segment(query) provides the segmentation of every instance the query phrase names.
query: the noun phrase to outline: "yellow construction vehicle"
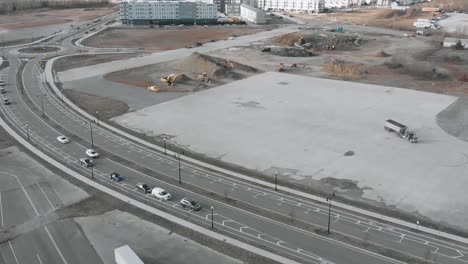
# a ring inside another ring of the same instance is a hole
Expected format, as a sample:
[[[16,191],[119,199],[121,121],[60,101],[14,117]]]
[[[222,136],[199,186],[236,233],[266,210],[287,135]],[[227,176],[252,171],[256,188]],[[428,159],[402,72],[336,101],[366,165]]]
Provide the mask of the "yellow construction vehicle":
[[[161,90],[159,87],[155,86],[150,86],[146,89],[152,92],[160,92]]]
[[[161,77],[160,79],[162,82],[172,86],[174,86],[175,81],[178,76],[178,74],[171,74],[165,77]]]
[[[204,72],[202,73],[197,76],[197,80],[202,81],[200,82],[210,83],[211,81],[206,72]]]
[[[279,72],[283,72],[284,70],[284,65],[285,64],[281,63],[277,66],[277,71]]]

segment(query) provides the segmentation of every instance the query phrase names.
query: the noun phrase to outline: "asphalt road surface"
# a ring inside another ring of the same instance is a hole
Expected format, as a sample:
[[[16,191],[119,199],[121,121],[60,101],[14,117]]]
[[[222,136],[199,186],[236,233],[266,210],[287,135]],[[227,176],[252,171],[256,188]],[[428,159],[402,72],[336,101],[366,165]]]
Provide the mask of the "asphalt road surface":
[[[312,229],[303,227],[300,222],[314,225],[326,229],[328,218],[328,206],[277,192],[206,169],[197,165],[181,162],[176,158],[148,148],[113,133],[97,125],[98,121],[91,122],[69,108],[44,85],[42,70],[35,64],[40,58],[30,58],[21,72],[24,89],[16,83],[16,73],[21,62],[14,55],[7,55],[11,65],[0,73],[7,84],[7,96],[13,102],[10,106],[1,105],[0,112],[7,122],[26,138],[49,155],[79,172],[93,177],[97,181],[138,199],[204,226],[211,227],[212,205],[214,227],[234,237],[257,243],[278,254],[297,259],[305,263],[401,263],[394,260],[347,243],[341,242],[334,238],[316,234]],[[440,263],[461,263],[468,262],[468,249],[453,243],[446,242],[430,236],[382,223],[357,214],[333,209],[331,214],[332,232],[341,234],[379,245],[385,249],[391,249],[419,259]],[[172,193],[173,199],[166,202],[160,201],[135,189],[136,182],[144,182],[152,187],[156,186],[161,187]],[[94,148],[103,155],[96,162],[96,166],[92,170],[79,165],[78,160],[84,157],[84,151],[90,147]],[[178,201],[184,197],[190,197],[200,202],[204,209],[199,212],[192,212],[180,207]],[[108,179],[111,171],[116,171],[125,177],[125,181],[116,184]],[[221,197],[229,197],[255,209],[247,209],[222,201]],[[61,144],[55,138],[63,133],[73,140],[68,144]],[[72,51],[69,40],[65,38],[67,53]],[[179,178],[179,170],[182,184],[178,184]],[[93,138],[91,147],[91,133]]]

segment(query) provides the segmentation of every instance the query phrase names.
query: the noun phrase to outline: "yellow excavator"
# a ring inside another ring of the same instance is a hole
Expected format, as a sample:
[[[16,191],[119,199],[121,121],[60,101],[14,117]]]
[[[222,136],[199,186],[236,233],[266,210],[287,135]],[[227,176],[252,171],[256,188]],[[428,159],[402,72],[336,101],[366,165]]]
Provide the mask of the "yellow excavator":
[[[146,89],[152,92],[160,92],[161,90],[159,87],[155,86],[150,86]]]
[[[165,83],[169,85],[174,86],[175,81],[178,76],[178,74],[171,74],[165,77],[162,77],[160,78],[161,82]]]

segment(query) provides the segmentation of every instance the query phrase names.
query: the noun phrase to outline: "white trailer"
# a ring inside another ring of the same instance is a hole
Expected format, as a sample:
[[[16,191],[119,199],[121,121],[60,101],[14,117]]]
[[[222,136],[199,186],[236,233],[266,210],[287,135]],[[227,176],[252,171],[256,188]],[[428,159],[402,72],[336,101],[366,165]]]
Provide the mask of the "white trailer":
[[[128,245],[124,245],[124,246],[117,248],[114,249],[115,259],[116,264],[144,264],[143,262]]]

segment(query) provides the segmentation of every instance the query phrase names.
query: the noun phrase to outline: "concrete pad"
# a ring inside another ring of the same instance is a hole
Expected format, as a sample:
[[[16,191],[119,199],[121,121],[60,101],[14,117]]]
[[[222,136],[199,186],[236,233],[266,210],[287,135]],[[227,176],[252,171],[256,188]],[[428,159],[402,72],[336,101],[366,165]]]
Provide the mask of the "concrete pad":
[[[273,175],[276,169],[292,181],[324,188],[331,185],[335,191],[349,198],[420,214],[436,220],[468,228],[468,201],[464,192],[468,179],[465,175],[468,159],[465,153],[468,144],[447,134],[436,123],[435,116],[458,98],[454,97],[404,89],[315,78],[269,72],[120,116],[113,120],[124,126],[146,134],[156,136],[162,134],[173,135],[172,142],[206,155]],[[393,119],[410,127],[420,139],[420,143],[412,144],[383,129],[385,119]],[[345,156],[346,151],[354,151],[354,156]]]
[[[134,216],[125,212],[114,210],[101,215],[74,219],[81,226],[83,231],[86,235],[105,264],[114,264],[114,248],[125,245],[129,245],[136,254],[146,263],[192,263],[203,263],[210,264],[225,263],[227,264],[242,263],[241,261],[231,258],[209,248],[198,244],[168,230]]]

